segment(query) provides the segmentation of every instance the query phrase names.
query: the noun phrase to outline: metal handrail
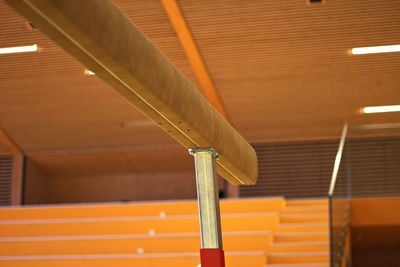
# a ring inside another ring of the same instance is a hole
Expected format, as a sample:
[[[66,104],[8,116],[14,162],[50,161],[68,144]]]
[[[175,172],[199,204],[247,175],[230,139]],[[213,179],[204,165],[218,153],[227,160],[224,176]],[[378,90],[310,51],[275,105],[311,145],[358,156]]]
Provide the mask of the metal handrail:
[[[335,161],[332,174],[331,181],[328,194],[331,196],[333,195],[337,178],[339,170],[343,152],[345,142],[347,135],[348,130],[348,126],[346,123],[343,128],[339,145],[338,151],[335,158]]]
[[[341,251],[335,253],[334,236],[334,231],[333,208],[333,204],[332,202],[334,197],[335,189],[341,164],[344,151],[344,147],[346,140],[349,126],[346,123],[343,128],[339,145],[337,153],[335,159],[330,185],[328,195],[329,193],[329,198],[330,220],[330,267],[338,267],[342,264],[335,262],[335,258],[339,257],[339,261],[341,262],[343,257],[344,251],[344,246],[345,240],[341,240],[342,244],[341,246],[339,242],[339,250]],[[344,228],[348,228],[348,219],[343,226]],[[346,209],[348,214],[351,209]],[[345,238],[344,234],[342,238]]]

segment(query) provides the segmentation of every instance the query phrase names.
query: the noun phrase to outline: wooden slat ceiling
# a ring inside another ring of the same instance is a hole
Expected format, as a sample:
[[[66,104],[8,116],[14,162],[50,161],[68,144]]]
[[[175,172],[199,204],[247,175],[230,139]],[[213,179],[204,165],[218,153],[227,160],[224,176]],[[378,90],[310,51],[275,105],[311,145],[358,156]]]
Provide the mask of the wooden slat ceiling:
[[[359,115],[359,108],[368,105],[400,104],[400,53],[354,56],[347,54],[351,47],[400,44],[400,5],[398,0],[375,0],[353,1],[339,0],[310,5],[306,0],[272,1],[258,0],[249,1],[233,0],[179,0],[181,9],[233,124],[249,141],[258,143],[280,141],[338,138],[344,122],[357,123],[391,123],[400,121],[400,114]],[[38,30],[29,28],[26,22],[0,0],[0,47],[36,44],[42,49],[38,52],[14,55],[0,55],[0,124],[23,150],[29,155],[38,153],[42,156],[48,151],[77,151],[100,148],[105,152],[107,148],[138,147],[152,151],[165,147],[175,150],[180,147],[154,124],[110,89],[95,76],[87,76],[83,74],[84,67],[55,45]],[[181,71],[191,82],[197,83],[163,8],[158,0],[114,0],[116,4]]]
[[[87,76],[83,74],[84,67],[54,44],[38,30],[29,30],[24,19],[20,17],[2,2],[1,7],[1,32],[0,47],[32,44],[37,43],[42,50],[38,53],[7,55],[0,56],[2,62],[0,71],[1,89],[1,124],[5,129],[25,151],[62,150],[102,147],[143,146],[170,145],[176,143],[154,124],[109,88],[95,76]],[[148,14],[137,21],[138,24],[148,25],[149,37],[156,35],[158,41],[157,45],[183,70],[186,76],[191,77],[190,70],[183,56],[178,43],[159,4],[153,1],[156,5],[146,2],[141,5],[137,4],[126,10],[134,14],[143,13]]]
[[[215,81],[235,125],[251,140],[265,140],[315,138],[338,136],[339,130],[344,121],[368,123],[375,121],[399,121],[399,116],[359,116],[358,109],[363,105],[400,104],[400,54],[373,55],[356,57],[348,55],[348,50],[353,47],[389,44],[396,44],[400,42],[400,6],[398,1],[327,1],[323,4],[308,5],[305,0],[291,1],[199,1],[181,0],[182,8]]]

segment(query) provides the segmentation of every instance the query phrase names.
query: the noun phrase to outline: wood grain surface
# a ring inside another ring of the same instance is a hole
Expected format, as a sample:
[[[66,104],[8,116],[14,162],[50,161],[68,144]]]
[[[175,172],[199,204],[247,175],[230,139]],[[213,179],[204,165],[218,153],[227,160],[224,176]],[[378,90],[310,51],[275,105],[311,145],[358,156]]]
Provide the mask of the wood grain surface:
[[[7,0],[6,2],[57,43],[131,103],[153,120],[170,135],[187,148],[200,147],[212,147],[222,156],[218,162],[218,173],[233,184],[254,184],[257,179],[258,168],[256,155],[253,149],[239,133],[208,103],[202,95],[165,57],[158,49],[154,47],[142,33],[108,0],[88,1],[72,0],[66,1],[44,0]]]

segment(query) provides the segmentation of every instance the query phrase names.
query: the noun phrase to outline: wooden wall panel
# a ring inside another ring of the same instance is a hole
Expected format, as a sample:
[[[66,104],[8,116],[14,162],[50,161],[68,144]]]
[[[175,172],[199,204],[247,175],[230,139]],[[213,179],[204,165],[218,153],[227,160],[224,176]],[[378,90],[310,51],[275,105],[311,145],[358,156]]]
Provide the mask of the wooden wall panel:
[[[194,165],[193,158],[187,151],[168,148],[151,151],[137,149],[132,151],[128,148],[124,150],[106,151],[102,150],[84,151],[77,153],[36,154],[29,159],[27,166],[25,204],[55,203],[100,202],[130,200],[141,200],[187,198],[195,198],[196,194],[195,183]]]
[[[151,173],[110,175],[78,177],[67,177],[47,179],[46,183],[47,191],[47,203],[66,203],[89,202],[105,202],[126,201],[149,200],[178,199],[191,199],[196,197],[196,190],[194,173],[190,172],[185,172],[181,173]]]
[[[130,152],[129,157],[132,161],[122,162],[123,156],[118,153],[100,156],[96,155],[76,156],[70,156],[36,157],[35,161],[41,168],[45,176],[45,184],[49,191],[44,194],[50,198],[43,202],[116,201],[127,199],[133,200],[186,198],[195,196],[193,163],[192,158],[185,153],[169,153],[164,158],[165,152],[157,152],[159,156],[147,161],[145,157],[141,158],[139,152]],[[268,144],[255,144],[254,147],[258,154],[260,169],[259,182],[254,186],[240,187],[240,197],[269,196],[285,196],[291,198],[314,197],[326,197],[331,177],[335,155],[337,151],[339,140],[296,142]],[[353,196],[376,196],[400,194],[400,139],[395,137],[355,138],[344,147],[352,153],[353,158],[351,162],[353,178]],[[74,192],[62,188],[78,188],[79,194],[74,196]],[[179,162],[180,169],[173,166],[173,161]],[[31,169],[28,164],[28,178]],[[165,189],[164,193],[160,192],[161,188]]]
[[[14,141],[4,130],[0,128],[0,157],[2,157],[2,163],[1,163],[3,170],[1,171],[2,177],[2,182],[4,186],[1,187],[2,191],[0,194],[3,194],[6,199],[10,198],[7,205],[17,205],[21,203],[22,191],[22,187],[24,172],[24,161],[25,159],[22,150],[18,147]]]
[[[348,173],[351,180],[351,188],[353,197],[371,197],[394,196],[400,196],[400,136],[396,137],[364,138],[362,139],[348,140],[347,148],[348,168]]]
[[[160,150],[151,152],[138,150],[115,151],[107,153],[95,150],[95,151],[78,154],[71,154],[65,153],[61,154],[43,155],[37,154],[28,161],[27,166],[25,204],[56,203],[99,202],[134,200],[172,199],[189,198],[195,198],[196,194],[193,158],[187,151],[173,150]]]
[[[250,187],[240,187],[240,196],[271,196],[282,195],[288,197],[326,197],[332,173],[334,161],[338,147],[339,140],[315,141],[267,144],[254,144],[259,159],[260,173],[258,185]],[[400,195],[400,137],[354,138],[347,140],[344,150],[344,158],[348,160],[342,162],[341,168],[347,168],[345,172],[340,172],[338,183],[343,184],[344,175],[350,175],[353,196],[393,196]]]
[[[297,142],[269,144],[255,144],[254,146],[258,156],[259,162],[259,182],[254,186],[240,186],[240,197],[255,196],[276,196],[297,197],[318,197],[325,196],[327,193],[334,160],[338,144],[338,141],[315,141],[313,142]]]
[[[33,160],[27,160],[26,167],[26,172],[24,188],[24,204],[36,204],[47,203],[47,181],[46,177],[41,169],[37,165]],[[70,193],[73,194],[73,191]]]
[[[0,206],[4,206],[11,205],[12,199],[12,187],[13,165],[13,157],[12,155],[8,155],[2,154],[4,155],[0,155]]]

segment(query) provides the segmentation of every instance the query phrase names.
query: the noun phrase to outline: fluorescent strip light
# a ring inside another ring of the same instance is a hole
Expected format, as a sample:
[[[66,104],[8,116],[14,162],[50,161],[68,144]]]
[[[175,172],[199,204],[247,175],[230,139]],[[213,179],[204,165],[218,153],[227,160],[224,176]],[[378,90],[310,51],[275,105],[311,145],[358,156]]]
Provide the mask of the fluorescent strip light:
[[[372,124],[362,125],[358,127],[361,129],[369,130],[384,129],[400,129],[400,123],[385,123],[383,124]]]
[[[32,44],[34,45],[26,46],[10,47],[0,48],[0,54],[6,54],[19,53],[30,52],[34,52],[38,51],[38,47],[37,44]]]
[[[87,69],[85,69],[84,72],[85,75],[95,75],[95,73]]]
[[[351,49],[351,54],[356,55],[366,54],[383,53],[396,52],[400,52],[400,45],[388,45],[384,46],[380,46],[364,47],[355,48]]]
[[[400,112],[400,105],[390,105],[386,106],[368,106],[361,109],[362,113],[376,113],[393,112]]]

